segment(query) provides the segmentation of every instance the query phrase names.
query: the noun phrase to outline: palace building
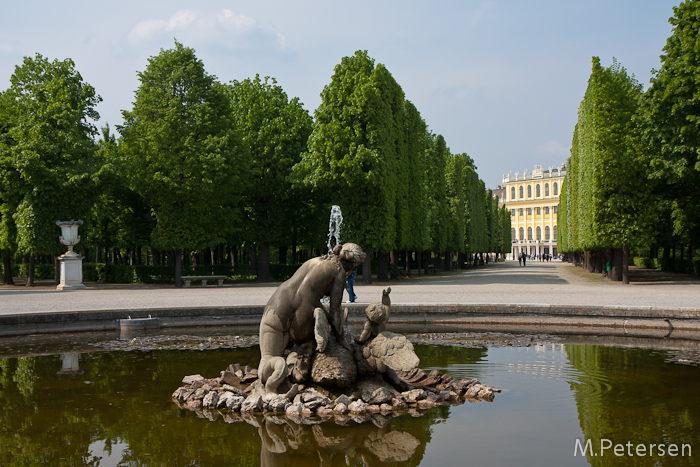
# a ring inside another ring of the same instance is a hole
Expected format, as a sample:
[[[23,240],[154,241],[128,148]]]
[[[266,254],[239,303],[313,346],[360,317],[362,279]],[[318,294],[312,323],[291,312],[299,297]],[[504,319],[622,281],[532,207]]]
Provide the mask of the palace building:
[[[520,253],[537,256],[547,254],[557,257],[557,213],[562,184],[567,171],[564,163],[561,167],[544,170],[538,165],[534,165],[534,170],[529,174],[526,169],[521,175],[517,171],[514,176],[509,173],[503,177],[503,195],[499,203],[511,211],[511,230],[512,244],[511,259],[516,259]]]

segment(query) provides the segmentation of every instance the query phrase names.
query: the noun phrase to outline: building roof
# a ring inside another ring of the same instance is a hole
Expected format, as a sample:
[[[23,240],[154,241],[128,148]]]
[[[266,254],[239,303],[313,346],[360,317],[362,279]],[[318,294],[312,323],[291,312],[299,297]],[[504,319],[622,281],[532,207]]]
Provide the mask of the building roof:
[[[519,172],[515,172],[514,176],[509,172],[503,175],[503,183],[510,183],[520,181],[534,180],[559,177],[564,177],[566,174],[566,167],[564,162],[560,167],[554,167],[550,166],[548,170],[543,170],[540,165],[535,165],[533,171],[529,173],[526,168],[521,175]]]

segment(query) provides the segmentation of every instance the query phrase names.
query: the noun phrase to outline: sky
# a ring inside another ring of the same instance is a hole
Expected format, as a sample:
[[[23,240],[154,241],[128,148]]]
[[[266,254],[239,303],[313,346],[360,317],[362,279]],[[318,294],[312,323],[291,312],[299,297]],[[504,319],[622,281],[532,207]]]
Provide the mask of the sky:
[[[479,176],[489,188],[497,188],[504,174],[561,165],[569,155],[578,108],[586,89],[594,55],[607,67],[615,58],[648,89],[652,69],[660,69],[662,49],[673,30],[668,22],[680,0],[435,0],[431,2],[408,0],[339,1],[323,0],[188,1],[184,0],[74,0],[66,3],[53,0],[5,1],[0,12],[0,91],[9,87],[11,75],[24,58],[38,53],[51,60],[71,58],[85,81],[94,87],[103,100],[96,109],[102,117],[95,124],[114,128],[122,122],[121,110],[130,110],[139,84],[137,73],[146,69],[148,58],[174,46],[174,40],[194,49],[208,72],[224,82],[262,76],[274,77],[290,98],[297,96],[311,115],[321,102],[320,94],[342,58],[362,49],[387,67],[434,134],[442,134],[452,153],[468,153],[475,162]]]

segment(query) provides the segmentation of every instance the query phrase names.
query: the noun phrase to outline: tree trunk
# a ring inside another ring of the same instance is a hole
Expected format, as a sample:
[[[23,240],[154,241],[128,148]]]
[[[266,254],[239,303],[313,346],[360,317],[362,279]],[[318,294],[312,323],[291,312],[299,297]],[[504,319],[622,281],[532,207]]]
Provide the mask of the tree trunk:
[[[417,269],[418,275],[422,274],[421,273],[422,261],[422,252],[420,251],[416,251],[415,254],[416,255]]]
[[[29,262],[27,278],[26,286],[28,287],[32,287],[36,284],[34,282],[35,276],[34,278],[35,272],[35,255],[34,253],[30,253],[29,258]]]
[[[158,249],[152,248],[153,265],[156,266],[161,266],[161,257],[160,252]]]
[[[259,252],[257,264],[257,275],[256,282],[266,282],[270,281],[269,266],[269,243],[264,243],[259,246]]]
[[[378,274],[377,281],[386,281],[389,279],[388,274],[388,269],[387,265],[389,253],[385,252],[379,252],[377,262],[378,260]]]
[[[286,246],[280,246],[278,250],[278,263],[281,264],[286,264],[287,260],[287,251],[288,247]]]
[[[397,280],[398,278],[398,251],[396,250],[391,250],[390,255],[390,261],[391,267],[390,276],[392,280]]]
[[[55,284],[58,285],[60,284],[60,278],[61,280],[60,274],[61,270],[60,267],[60,263],[59,256],[55,254],[54,258],[55,278]]]
[[[589,251],[587,252],[586,253],[586,264],[587,270],[590,274],[595,272],[595,263],[594,256],[598,252],[593,252]]]
[[[258,254],[257,249],[253,246],[254,247],[250,247],[249,252],[250,257],[248,259],[250,267],[250,274],[257,276],[258,274]]]
[[[622,249],[613,249],[612,279],[614,281],[622,281],[622,260],[623,258]]]
[[[371,261],[371,250],[368,246],[364,248],[365,257],[364,261],[362,265],[362,278],[364,284],[372,284]]]
[[[12,273],[12,257],[8,254],[3,254],[3,264],[4,274],[3,280],[6,285],[14,285]]]
[[[410,275],[411,267],[411,256],[412,256],[410,251],[406,250],[405,253],[405,267],[404,269],[407,275]]]
[[[622,252],[622,280],[623,284],[629,284],[629,245],[623,245]]]
[[[182,250],[177,249],[173,251],[174,256],[175,276],[175,287],[182,287]]]
[[[595,267],[594,272],[600,274],[602,274],[604,269],[604,255],[602,251],[596,251],[594,259]]]

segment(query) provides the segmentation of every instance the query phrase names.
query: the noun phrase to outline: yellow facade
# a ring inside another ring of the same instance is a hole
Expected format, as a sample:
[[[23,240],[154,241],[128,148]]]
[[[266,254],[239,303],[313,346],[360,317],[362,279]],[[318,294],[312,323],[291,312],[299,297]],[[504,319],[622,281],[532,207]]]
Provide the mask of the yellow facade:
[[[538,164],[530,174],[526,170],[522,175],[516,172],[514,177],[510,173],[503,176],[503,186],[505,194],[500,201],[511,213],[511,224],[512,248],[510,259],[516,259],[522,253],[533,256],[548,255],[557,256],[556,230],[557,226],[557,215],[560,193],[566,172],[566,168],[563,163],[561,167],[544,170]]]

